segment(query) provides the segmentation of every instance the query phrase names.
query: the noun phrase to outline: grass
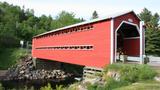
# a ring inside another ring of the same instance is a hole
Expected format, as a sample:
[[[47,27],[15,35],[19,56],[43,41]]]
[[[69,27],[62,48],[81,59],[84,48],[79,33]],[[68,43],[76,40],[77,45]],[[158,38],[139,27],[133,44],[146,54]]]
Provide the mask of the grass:
[[[131,84],[131,85],[125,86],[118,88],[112,90],[160,90],[160,82],[152,81],[144,81],[146,82],[142,81],[144,82],[139,82]]]
[[[0,69],[3,70],[7,69],[13,65],[16,64],[19,59],[27,54],[27,51],[25,49],[15,48],[0,48]]]
[[[149,66],[147,65],[130,64],[117,64],[119,63],[110,65],[104,69],[104,72],[113,71],[115,71],[119,73],[120,75],[120,79],[124,81],[127,81],[133,83],[139,81],[147,80],[152,79],[157,75],[156,71]]]
[[[153,67],[153,69],[157,72],[157,76],[160,76],[160,68],[155,67],[157,68]]]
[[[105,68],[104,69],[103,79],[104,79],[106,83],[104,86],[100,87],[99,86],[97,82],[97,84],[89,85],[88,86],[88,90],[115,90],[113,89],[119,90],[118,88],[125,87],[121,89],[120,90],[145,90],[146,86],[147,88],[148,86],[149,90],[154,90],[151,88],[157,88],[157,87],[159,88],[160,87],[160,83],[154,82],[152,81],[155,76],[157,75],[156,71],[152,69],[152,68],[147,65],[128,64],[121,64],[118,63],[109,65]],[[110,76],[106,75],[109,73],[108,72],[117,73],[115,74]],[[119,75],[118,76],[119,80],[118,78],[117,80],[115,76]],[[150,80],[150,82],[146,83],[145,84],[146,81]],[[130,87],[132,87],[133,84],[133,89],[130,89]],[[145,81],[145,82],[144,82],[141,81]],[[159,89],[154,89],[157,90]],[[129,87],[127,87],[128,85]],[[124,89],[125,88],[127,89]]]
[[[156,71],[158,74],[159,77],[160,75],[160,69],[157,69]]]

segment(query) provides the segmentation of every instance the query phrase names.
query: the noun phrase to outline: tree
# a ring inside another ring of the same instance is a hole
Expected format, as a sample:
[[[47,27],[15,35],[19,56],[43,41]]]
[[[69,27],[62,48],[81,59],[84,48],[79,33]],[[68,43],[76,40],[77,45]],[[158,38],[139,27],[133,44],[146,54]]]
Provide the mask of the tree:
[[[34,11],[31,9],[19,8],[21,7],[17,6],[11,5],[5,2],[0,2],[0,46],[8,46],[6,45],[15,46],[10,42],[16,42],[19,40],[31,41],[33,36],[37,35],[38,34],[58,28],[73,24],[84,21],[84,19],[82,18],[75,18],[75,14],[74,13],[70,13],[65,11],[63,11],[59,14],[58,14],[56,18],[54,20],[51,16],[47,16],[43,15],[39,17],[37,17],[34,15]]]
[[[92,19],[94,19],[98,18],[98,15],[97,11],[94,11],[92,15]]]
[[[146,23],[150,22],[152,15],[150,11],[146,8],[143,9],[143,10],[139,15],[142,20]]]
[[[145,22],[146,26],[145,36],[146,42],[146,49],[145,49],[147,54],[158,55],[160,55],[160,31],[158,27],[159,23],[158,25],[159,20],[159,16],[156,12],[153,16],[152,14],[148,9],[144,8],[143,10],[139,15],[140,18]]]
[[[54,29],[66,26],[70,25],[81,22],[82,20],[79,18],[75,18],[75,14],[74,13],[70,13],[65,11],[63,11],[57,15],[55,20],[53,20],[52,25],[53,30]]]

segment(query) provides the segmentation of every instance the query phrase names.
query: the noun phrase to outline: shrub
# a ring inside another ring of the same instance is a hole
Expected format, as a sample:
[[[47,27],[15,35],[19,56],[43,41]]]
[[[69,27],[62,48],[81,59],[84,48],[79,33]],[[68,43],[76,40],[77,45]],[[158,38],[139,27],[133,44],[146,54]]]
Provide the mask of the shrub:
[[[30,87],[25,86],[24,88],[21,88],[21,90],[34,90],[34,87],[33,86],[29,88]],[[17,90],[15,88],[11,90]]]
[[[28,55],[28,53],[26,49],[12,48],[0,48],[0,69],[7,69],[13,65],[15,65],[18,61],[19,63],[19,60],[23,57],[24,57]]]
[[[112,90],[112,89],[120,87],[125,86],[129,84],[129,82],[120,80],[121,81],[116,81],[116,80],[110,77],[111,78],[108,77],[105,85],[102,85],[104,86],[97,84],[95,84],[91,85],[93,84],[87,85],[87,90]]]
[[[87,85],[87,90],[105,90],[104,86],[100,85],[97,83],[95,84],[87,84],[86,87]]]
[[[74,84],[68,85],[70,86],[65,89],[67,90],[78,90],[78,86],[80,85],[80,82],[75,82],[77,83],[72,83]]]
[[[125,81],[134,82],[138,81],[138,67],[135,65],[125,65],[121,67],[120,74],[121,74],[120,79]]]
[[[63,85],[56,85],[56,90],[64,90],[63,87]]]
[[[109,69],[110,70],[120,71],[120,69],[122,66],[122,64],[113,64],[106,66],[104,69],[104,73],[107,73]]]
[[[12,36],[8,35],[0,35],[0,47],[12,48],[15,47],[13,48],[21,46],[19,44],[19,39],[17,37],[10,35]]]
[[[40,90],[53,90],[51,86],[52,85],[48,83],[48,85],[40,88]]]
[[[111,90],[115,88],[122,87],[120,86],[125,86],[129,84],[129,82],[121,80],[120,81],[116,81],[116,80],[112,78],[108,78],[107,81],[107,82],[104,87],[104,90]]]
[[[89,85],[87,86],[87,90],[97,90],[97,85],[93,84],[95,85]]]
[[[110,65],[104,69],[105,74],[108,72],[106,71],[112,70],[116,71],[120,73],[120,80],[125,81],[131,82],[131,83],[142,80],[153,79],[155,77],[156,73],[152,68],[147,65],[143,65],[131,64],[112,64]]]
[[[157,74],[155,70],[151,69],[149,66],[145,65],[141,65],[140,67],[139,65],[139,77],[138,75],[139,80],[153,79],[156,75]]]
[[[0,84],[0,90],[4,90],[4,89],[1,83]]]
[[[156,72],[147,65],[130,64],[125,64],[115,63],[117,64],[112,64],[107,66],[107,67],[104,68],[104,71],[103,76],[105,81],[106,79],[106,83],[105,86],[100,89],[102,90],[110,90],[120,87],[125,86],[138,81],[145,80],[150,80],[154,78],[156,74]],[[119,76],[120,79],[118,80],[114,79],[116,78],[114,74],[112,78],[112,76],[109,76],[107,75],[108,71],[115,73],[115,72],[120,74],[120,78]],[[92,86],[89,87],[93,89],[90,90],[100,90],[96,88],[98,87]]]

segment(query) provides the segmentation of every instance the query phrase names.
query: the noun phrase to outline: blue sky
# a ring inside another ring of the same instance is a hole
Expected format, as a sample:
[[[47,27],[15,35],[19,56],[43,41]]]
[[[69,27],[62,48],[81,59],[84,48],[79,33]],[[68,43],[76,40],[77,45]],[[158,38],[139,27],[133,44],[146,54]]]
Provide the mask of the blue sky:
[[[5,1],[11,4],[21,6],[25,6],[25,8],[29,8],[34,10],[36,16],[40,16],[43,14],[48,15],[52,15],[50,16],[54,17],[63,10],[70,12],[74,12],[76,15],[76,17],[82,17],[85,19],[90,19],[93,11],[96,10],[98,13],[100,17],[104,17],[108,15],[108,14],[112,14],[118,12],[126,11],[130,10],[134,10],[136,13],[140,13],[144,7],[145,7],[154,13],[157,12],[160,14],[160,0],[0,0],[1,2]]]

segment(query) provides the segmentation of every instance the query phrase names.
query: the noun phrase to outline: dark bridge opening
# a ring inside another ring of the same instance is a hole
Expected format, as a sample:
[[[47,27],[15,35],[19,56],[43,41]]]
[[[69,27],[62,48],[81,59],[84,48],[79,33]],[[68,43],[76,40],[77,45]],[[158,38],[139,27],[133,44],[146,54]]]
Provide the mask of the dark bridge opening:
[[[139,39],[140,35],[139,34],[138,27],[134,25],[126,23],[123,23],[119,28],[117,31],[117,35],[116,48],[117,46],[116,51],[118,55],[120,54],[124,54],[130,56],[139,56]]]

